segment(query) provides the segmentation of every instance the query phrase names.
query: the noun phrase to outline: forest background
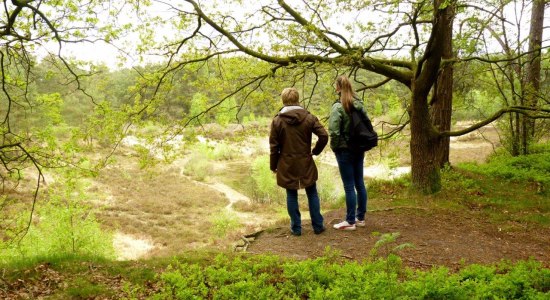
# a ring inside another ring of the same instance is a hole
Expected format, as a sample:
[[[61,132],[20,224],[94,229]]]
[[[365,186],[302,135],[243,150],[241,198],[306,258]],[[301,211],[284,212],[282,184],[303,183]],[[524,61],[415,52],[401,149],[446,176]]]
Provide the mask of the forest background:
[[[226,250],[245,233],[260,231],[287,223],[283,191],[277,188],[267,162],[267,136],[271,118],[281,108],[280,91],[289,85],[299,88],[302,105],[325,122],[336,96],[333,83],[339,74],[348,74],[383,140],[377,150],[368,153],[366,161],[370,197],[373,209],[413,207],[478,210],[492,217],[498,229],[536,228],[542,238],[550,225],[548,193],[549,176],[550,58],[546,1],[328,1],[259,1],[242,8],[243,2],[149,1],[14,1],[4,1],[1,56],[2,88],[0,113],[2,117],[0,225],[0,262],[10,270],[43,262],[44,257],[95,257],[126,259],[177,255],[184,251],[211,248]],[[344,203],[335,162],[328,149],[317,161],[321,171],[320,186],[324,212],[340,209]],[[77,51],[102,53],[103,46],[116,49],[115,66],[78,59]],[[489,148],[451,150],[452,141],[487,140]],[[138,290],[134,293],[150,293],[174,283],[162,276],[155,279],[157,290]],[[542,283],[528,282],[539,293],[548,293],[548,272]],[[20,290],[7,278],[2,289],[8,293]],[[481,186],[510,185],[510,191],[487,190]],[[381,245],[396,242],[397,234],[381,237]],[[59,284],[57,293],[78,293]],[[393,258],[384,257],[386,274]],[[531,253],[545,264],[547,256]],[[313,295],[311,291],[296,291],[297,295]],[[13,280],[22,274],[13,270]],[[209,293],[221,292],[211,287]]]

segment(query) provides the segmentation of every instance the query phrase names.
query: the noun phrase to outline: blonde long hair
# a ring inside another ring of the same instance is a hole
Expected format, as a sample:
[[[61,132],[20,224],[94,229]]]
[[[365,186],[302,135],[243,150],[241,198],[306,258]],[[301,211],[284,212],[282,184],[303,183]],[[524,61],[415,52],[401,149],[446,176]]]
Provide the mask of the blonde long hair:
[[[343,107],[347,114],[350,114],[352,105],[353,105],[353,101],[355,93],[354,92],[350,81],[347,76],[343,75],[341,75],[337,77],[336,82],[336,87],[339,89],[340,93],[340,103],[341,101]]]

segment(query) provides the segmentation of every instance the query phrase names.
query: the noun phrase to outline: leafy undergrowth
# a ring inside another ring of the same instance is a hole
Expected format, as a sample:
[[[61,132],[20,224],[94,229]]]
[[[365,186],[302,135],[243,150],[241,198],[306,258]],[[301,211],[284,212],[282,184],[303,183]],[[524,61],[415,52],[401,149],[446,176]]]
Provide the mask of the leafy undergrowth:
[[[266,255],[255,256],[203,253],[192,253],[169,260],[161,259],[137,262],[111,262],[86,258],[49,259],[35,266],[13,266],[3,269],[3,276],[0,282],[0,297],[8,299],[50,297],[54,299],[144,299],[364,299],[392,299],[397,298],[430,299],[508,299],[512,298],[533,299],[548,299],[550,295],[550,271],[534,261],[525,261],[512,264],[505,262],[490,266],[470,265],[454,273],[443,267],[434,268],[428,271],[419,271],[403,267],[398,256],[391,255],[385,258],[366,262],[356,262],[342,261],[339,253],[328,251],[321,258],[299,261]]]
[[[465,169],[473,172],[500,179],[506,182],[530,182],[535,186],[538,193],[545,194],[550,194],[550,144],[540,144],[533,147],[531,154],[513,157],[505,153],[493,155],[486,164],[465,163],[460,166]]]
[[[447,167],[441,172],[442,190],[434,195],[426,195],[414,192],[410,187],[410,178],[404,177],[390,182],[384,181],[372,181],[369,186],[369,210],[373,210],[404,206],[420,207],[431,210],[438,210],[460,212],[474,212],[485,215],[489,220],[498,223],[511,222],[521,227],[550,227],[550,193],[547,187],[550,182],[550,152],[544,152],[517,158],[501,157],[494,158],[487,164],[461,164],[456,167]]]
[[[327,251],[323,257],[298,261],[280,256],[258,255],[240,255],[200,250],[179,255],[175,258],[153,258],[149,260],[129,262],[116,262],[86,257],[52,257],[16,262],[0,267],[0,299],[50,297],[54,299],[140,299],[144,298],[161,299],[384,299],[402,298],[427,299],[550,299],[550,269],[541,262],[532,261],[506,262],[488,265],[465,265],[457,270],[437,266],[428,270],[414,270],[403,265],[400,258],[391,254],[385,257],[361,261],[345,261],[337,252]],[[495,223],[504,231],[550,227],[550,203],[547,192],[538,185],[550,174],[537,168],[545,165],[540,157],[517,159],[492,160],[494,166],[462,167],[449,168],[442,172],[442,191],[430,196],[414,193],[409,187],[411,182],[407,177],[391,182],[369,181],[369,211],[400,207],[421,207],[418,213],[451,211],[455,214],[478,214]],[[501,173],[487,172],[483,170],[506,169],[519,176],[504,178]],[[519,165],[540,174],[532,178],[526,176],[529,172],[513,172]],[[391,213],[400,214],[413,212],[395,209]]]

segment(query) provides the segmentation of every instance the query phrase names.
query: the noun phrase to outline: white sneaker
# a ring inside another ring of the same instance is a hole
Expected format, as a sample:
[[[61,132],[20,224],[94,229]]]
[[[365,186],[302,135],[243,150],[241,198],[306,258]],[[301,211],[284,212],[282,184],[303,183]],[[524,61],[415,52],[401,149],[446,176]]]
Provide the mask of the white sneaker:
[[[355,225],[358,227],[364,227],[366,226],[365,221],[366,220],[358,220],[356,217],[356,221]]]
[[[354,224],[350,224],[346,221],[344,221],[337,224],[333,225],[333,228],[338,230],[342,230],[351,231],[356,230],[356,225]]]

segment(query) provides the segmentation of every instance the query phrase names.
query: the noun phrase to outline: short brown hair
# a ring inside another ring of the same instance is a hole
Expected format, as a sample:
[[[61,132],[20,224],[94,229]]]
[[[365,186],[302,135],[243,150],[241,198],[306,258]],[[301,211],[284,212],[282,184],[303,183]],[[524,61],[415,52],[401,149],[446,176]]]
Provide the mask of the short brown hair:
[[[299,105],[299,94],[297,89],[293,87],[289,88],[286,88],[282,91],[281,96],[282,101],[285,106],[294,105]]]

